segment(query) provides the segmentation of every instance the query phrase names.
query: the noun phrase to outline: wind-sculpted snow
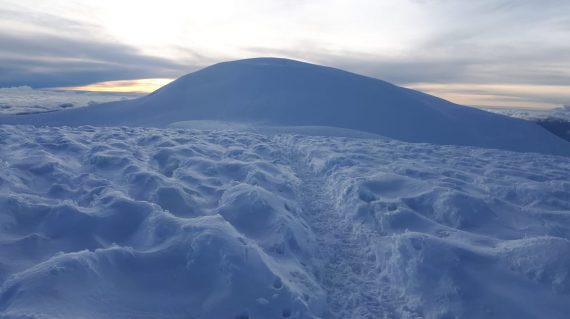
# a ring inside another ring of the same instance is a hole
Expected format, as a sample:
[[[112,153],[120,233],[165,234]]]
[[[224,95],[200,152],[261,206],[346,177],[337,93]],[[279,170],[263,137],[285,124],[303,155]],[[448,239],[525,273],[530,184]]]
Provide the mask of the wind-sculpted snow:
[[[349,270],[345,278],[324,289],[339,294],[337,308],[342,318],[366,318],[365,314],[378,307],[389,318],[565,318],[570,310],[570,187],[570,162],[567,158],[520,154],[480,149],[397,143],[389,140],[340,140],[336,138],[305,138],[287,138],[291,144],[297,145],[315,176],[321,176],[325,190],[333,204],[335,215],[328,218],[338,220],[334,228],[344,230],[347,248],[362,261],[356,269]]]
[[[61,128],[55,129],[3,127],[1,131],[0,223],[2,230],[0,246],[1,313],[8,318],[252,318],[308,317],[323,311],[324,293],[308,269],[314,242],[313,234],[297,215],[301,212],[295,200],[294,175],[285,164],[283,150],[274,147],[267,137],[232,132],[223,134],[117,128],[109,129],[82,128],[75,130]]]
[[[410,144],[382,138],[317,137],[283,132],[207,131],[181,129],[0,126],[0,318],[485,318],[564,318],[570,310],[570,160],[566,157],[425,144]]]

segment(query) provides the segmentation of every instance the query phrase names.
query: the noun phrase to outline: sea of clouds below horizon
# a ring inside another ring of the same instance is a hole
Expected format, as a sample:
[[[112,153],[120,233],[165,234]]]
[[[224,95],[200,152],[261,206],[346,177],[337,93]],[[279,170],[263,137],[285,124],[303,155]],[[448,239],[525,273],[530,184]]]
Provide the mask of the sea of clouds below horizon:
[[[130,99],[139,97],[143,95],[142,93],[125,93],[103,92],[70,91],[62,90],[35,89],[28,86],[23,86],[19,87],[0,88],[0,115],[5,114],[21,114],[45,112],[55,111],[65,109],[82,107],[94,104],[105,103],[120,100]]]

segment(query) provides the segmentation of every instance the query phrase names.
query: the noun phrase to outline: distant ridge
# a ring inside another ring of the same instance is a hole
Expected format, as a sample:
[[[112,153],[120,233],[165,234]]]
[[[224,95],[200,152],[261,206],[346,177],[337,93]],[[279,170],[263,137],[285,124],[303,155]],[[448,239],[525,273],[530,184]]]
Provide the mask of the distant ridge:
[[[216,64],[184,76],[152,93],[139,99],[109,103],[78,109],[42,114],[0,117],[0,124],[68,125],[121,126],[146,126],[163,127],[175,122],[189,120],[210,120],[254,123],[267,125],[318,126],[328,126],[352,129],[370,132],[405,141],[472,146],[563,155],[570,155],[570,144],[533,123],[458,105],[424,93],[396,86],[384,81],[332,68],[292,60],[275,58],[255,58]]]

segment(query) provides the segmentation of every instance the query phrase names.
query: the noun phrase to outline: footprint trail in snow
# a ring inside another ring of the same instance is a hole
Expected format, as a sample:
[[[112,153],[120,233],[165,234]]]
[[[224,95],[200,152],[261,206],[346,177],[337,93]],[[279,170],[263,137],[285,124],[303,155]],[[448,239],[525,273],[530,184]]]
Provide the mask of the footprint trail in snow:
[[[340,208],[336,207],[335,200],[327,181],[323,176],[316,173],[311,169],[305,156],[300,151],[293,151],[293,168],[299,180],[299,188],[300,202],[303,211],[302,216],[316,236],[318,247],[316,256],[319,260],[318,267],[315,271],[315,275],[326,292],[329,309],[326,317],[333,318],[397,318],[394,308],[395,299],[393,293],[382,284],[380,271],[374,253],[366,248],[363,242],[373,240],[380,235],[377,230],[371,230],[361,225],[355,225],[348,221],[346,216]]]

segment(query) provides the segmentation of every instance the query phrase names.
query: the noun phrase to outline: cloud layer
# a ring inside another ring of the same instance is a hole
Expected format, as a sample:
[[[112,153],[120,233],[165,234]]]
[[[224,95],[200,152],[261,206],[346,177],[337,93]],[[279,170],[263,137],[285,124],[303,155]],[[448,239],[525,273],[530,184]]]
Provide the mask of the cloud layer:
[[[0,115],[5,114],[19,114],[45,112],[88,106],[92,104],[103,103],[139,97],[142,94],[87,92],[59,91],[43,89],[33,89],[24,85],[24,87],[0,88]]]
[[[403,85],[415,86],[419,84],[448,85],[447,92],[469,84],[475,86],[471,92],[454,91],[455,95],[465,94],[503,97],[496,101],[479,100],[487,105],[504,103],[505,94],[496,94],[496,90],[477,92],[483,85],[512,85],[567,86],[570,81],[570,31],[570,2],[563,0],[484,0],[473,2],[454,0],[367,0],[263,1],[259,0],[243,1],[215,0],[206,2],[165,0],[160,2],[131,1],[63,2],[51,0],[29,0],[25,4],[12,0],[0,0],[0,87],[27,85],[34,87],[80,86],[96,82],[148,78],[174,78],[214,62],[257,56],[282,56],[343,68]],[[570,103],[570,93],[548,97],[540,92],[531,96],[510,93],[511,99],[506,102],[552,106]]]

